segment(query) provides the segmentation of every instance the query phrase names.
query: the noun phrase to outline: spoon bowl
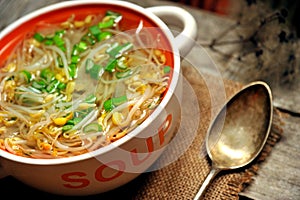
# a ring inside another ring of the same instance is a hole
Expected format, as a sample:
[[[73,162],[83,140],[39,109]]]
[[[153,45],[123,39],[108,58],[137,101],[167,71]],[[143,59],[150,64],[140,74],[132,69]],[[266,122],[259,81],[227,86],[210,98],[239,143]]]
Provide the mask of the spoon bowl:
[[[271,127],[273,115],[272,95],[271,90],[265,82],[260,81],[256,81],[247,85],[232,97],[223,107],[209,127],[207,136],[206,137],[206,150],[212,162],[212,168],[199,190],[194,199],[195,200],[201,199],[206,189],[216,175],[222,170],[226,170],[239,168],[245,166],[255,159],[262,149],[268,137]]]

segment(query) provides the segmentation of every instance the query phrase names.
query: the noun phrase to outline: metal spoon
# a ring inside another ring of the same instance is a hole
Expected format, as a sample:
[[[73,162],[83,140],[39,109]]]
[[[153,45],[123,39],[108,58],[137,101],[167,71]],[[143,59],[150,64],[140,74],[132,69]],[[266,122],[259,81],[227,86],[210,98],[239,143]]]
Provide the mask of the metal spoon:
[[[272,95],[269,87],[265,82],[259,81],[251,83],[243,88],[227,102],[208,129],[208,133],[206,137],[206,150],[212,162],[212,168],[198,192],[194,198],[194,200],[201,199],[208,186],[220,171],[239,168],[245,166],[255,159],[262,149],[266,141],[270,131],[273,115]]]

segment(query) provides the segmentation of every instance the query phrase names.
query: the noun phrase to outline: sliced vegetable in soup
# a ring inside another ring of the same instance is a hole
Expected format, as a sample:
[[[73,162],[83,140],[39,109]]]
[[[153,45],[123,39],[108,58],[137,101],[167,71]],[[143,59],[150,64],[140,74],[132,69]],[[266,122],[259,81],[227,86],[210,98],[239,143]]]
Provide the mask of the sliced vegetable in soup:
[[[0,148],[21,156],[36,158],[54,158],[74,156],[103,147],[123,137],[143,122],[160,103],[168,85],[172,68],[166,65],[165,51],[158,48],[149,48],[144,41],[147,37],[147,43],[159,43],[159,34],[157,38],[143,30],[142,20],[134,34],[120,30],[119,24],[122,20],[122,14],[109,10],[103,16],[88,15],[82,20],[78,20],[73,16],[58,25],[48,26],[28,35],[7,60],[0,70]]]

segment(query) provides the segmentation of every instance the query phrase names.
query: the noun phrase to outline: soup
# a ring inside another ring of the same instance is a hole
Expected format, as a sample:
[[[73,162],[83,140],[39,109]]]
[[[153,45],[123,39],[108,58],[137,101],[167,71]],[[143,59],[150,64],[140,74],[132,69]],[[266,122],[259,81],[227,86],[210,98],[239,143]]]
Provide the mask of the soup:
[[[75,15],[69,16],[67,20],[59,23],[47,23],[37,26],[35,30],[26,34],[25,39],[20,42],[9,55],[0,70],[0,148],[17,155],[35,158],[58,158],[79,155],[100,148],[120,139],[142,123],[160,103],[167,89],[171,76],[172,67],[168,63],[168,53],[164,48],[160,48],[161,34],[154,34],[144,26],[141,19],[135,30],[123,30],[122,22],[124,17],[120,12],[113,10],[106,10],[104,14],[90,14],[80,18]]]

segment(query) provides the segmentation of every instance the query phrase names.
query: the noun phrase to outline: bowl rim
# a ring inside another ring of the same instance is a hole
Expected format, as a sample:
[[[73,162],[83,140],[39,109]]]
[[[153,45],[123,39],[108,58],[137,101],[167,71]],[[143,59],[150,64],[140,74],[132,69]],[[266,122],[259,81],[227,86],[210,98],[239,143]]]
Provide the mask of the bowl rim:
[[[42,159],[43,158],[32,158],[20,156],[10,153],[0,148],[0,155],[4,158],[16,162],[34,165],[56,165],[76,162],[85,160],[93,158],[93,157],[108,153],[118,147],[127,142],[136,136],[140,133],[147,127],[162,113],[164,109],[170,101],[174,93],[179,81],[180,71],[180,59],[179,50],[175,44],[174,37],[167,25],[157,16],[143,7],[139,5],[130,2],[119,0],[77,0],[75,1],[64,1],[56,3],[40,8],[29,13],[21,17],[3,29],[0,33],[0,40],[5,36],[9,34],[17,27],[23,23],[48,12],[69,7],[73,7],[82,5],[95,4],[107,4],[121,6],[134,11],[151,20],[159,27],[169,42],[173,57],[173,64],[174,62],[172,78],[167,91],[164,97],[157,108],[148,116],[146,120],[133,130],[126,135],[110,144],[90,152],[70,157]]]

